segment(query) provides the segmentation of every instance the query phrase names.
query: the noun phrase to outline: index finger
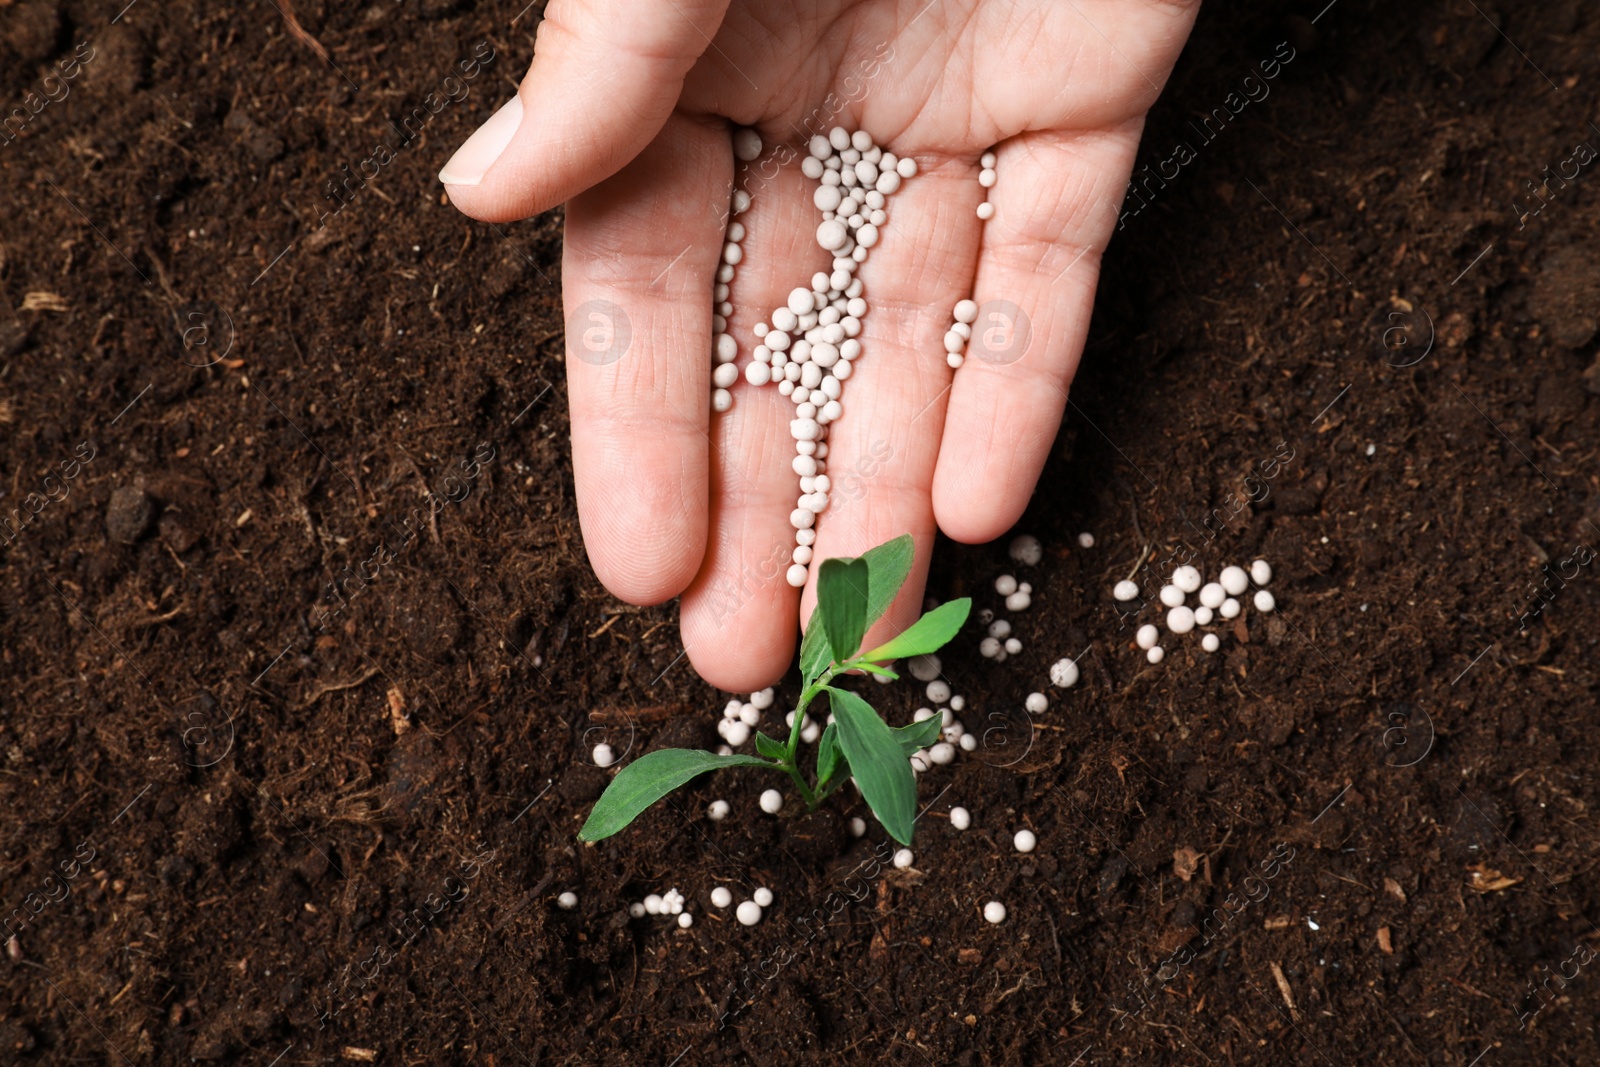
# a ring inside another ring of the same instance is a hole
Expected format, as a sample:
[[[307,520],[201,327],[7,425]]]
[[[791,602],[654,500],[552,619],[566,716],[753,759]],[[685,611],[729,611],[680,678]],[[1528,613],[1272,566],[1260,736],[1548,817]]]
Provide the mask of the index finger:
[[[616,175],[575,198],[567,208],[563,269],[574,472],[581,528],[595,573],[614,595],[634,603],[658,603],[679,594],[695,576],[704,554],[707,528],[711,354],[712,279],[722,245],[717,199],[729,189],[733,160],[727,132],[674,115],[648,148]]]

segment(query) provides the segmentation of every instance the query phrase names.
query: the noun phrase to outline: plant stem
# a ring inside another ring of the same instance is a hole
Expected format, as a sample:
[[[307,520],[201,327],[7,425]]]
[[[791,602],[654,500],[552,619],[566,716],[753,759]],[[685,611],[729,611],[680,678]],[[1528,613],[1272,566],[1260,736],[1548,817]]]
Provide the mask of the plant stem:
[[[834,669],[830,668],[819,678],[803,690],[796,707],[791,728],[791,734],[786,748],[787,752],[786,761],[791,764],[795,764],[797,751],[805,715],[805,710],[818,693],[831,681],[834,675]]]
[[[844,778],[838,779],[828,788],[817,794],[808,786],[799,771],[797,753],[807,706],[826,688],[836,675],[850,670],[864,657],[858,657],[843,664],[834,663],[809,685],[804,688],[797,702],[784,758],[778,764],[790,775],[807,806],[808,811],[812,811],[843,782]]]
[[[819,805],[828,799],[848,778],[848,776],[843,776],[837,778],[829,785],[819,792],[816,799],[816,805]]]
[[[814,810],[818,800],[806,783],[795,764],[790,762],[784,764],[784,768],[794,782],[807,806],[808,811]]]

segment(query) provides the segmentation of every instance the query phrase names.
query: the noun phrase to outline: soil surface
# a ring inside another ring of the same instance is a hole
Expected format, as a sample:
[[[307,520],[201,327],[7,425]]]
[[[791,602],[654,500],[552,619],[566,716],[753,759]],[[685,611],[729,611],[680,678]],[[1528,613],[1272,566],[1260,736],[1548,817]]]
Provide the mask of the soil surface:
[[[481,1064],[881,1062],[920,1064],[1599,1064],[1595,701],[1600,515],[1597,222],[1600,17],[1579,1],[1209,5],[1147,131],[1139,189],[1108,257],[1089,348],[1056,453],[1023,524],[1048,546],[1039,566],[1015,568],[1004,545],[938,546],[932,594],[999,608],[991,581],[1011,570],[1035,585],[1033,609],[1014,618],[1024,650],[1001,665],[979,656],[977,622],[942,657],[981,749],[926,776],[913,868],[882,865],[881,830],[850,838],[851,799],[806,819],[757,815],[753,772],[698,782],[597,848],[574,834],[608,777],[586,755],[602,739],[633,755],[665,744],[710,746],[723,701],[681,661],[674,606],[637,610],[608,597],[587,568],[573,504],[563,381],[559,213],[500,228],[470,222],[442,202],[436,167],[521,77],[540,10],[456,2],[223,6],[0,0],[0,84],[6,109],[56,95],[1,142],[0,499],[12,537],[0,550],[0,914],[7,916],[0,1063]],[[1209,572],[1262,555],[1276,566],[1277,613],[1248,612],[1213,656],[1179,639],[1150,667],[1108,591],[1189,557]],[[708,904],[714,885],[778,892],[766,921],[747,929]],[[1017,709],[1061,655],[1081,656],[1082,680],[1031,720]],[[627,904],[675,885],[698,921],[628,918]],[[897,723],[923,701],[910,681],[870,691]],[[373,179],[332,192],[383,143],[401,145]],[[478,58],[460,100],[443,80]],[[1023,825],[1041,839],[1029,856],[1009,844]],[[716,796],[736,803],[723,823],[703,815]],[[972,810],[971,830],[950,829],[952,804]],[[1010,908],[1002,926],[981,918],[991,898]]]

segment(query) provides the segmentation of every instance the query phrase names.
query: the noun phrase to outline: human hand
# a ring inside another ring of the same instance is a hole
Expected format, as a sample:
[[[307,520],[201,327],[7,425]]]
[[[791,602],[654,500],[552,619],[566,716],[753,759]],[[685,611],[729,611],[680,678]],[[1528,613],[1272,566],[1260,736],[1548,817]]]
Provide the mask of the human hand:
[[[475,219],[510,222],[567,202],[562,284],[567,312],[605,300],[628,316],[631,346],[614,362],[567,360],[577,498],[584,539],[596,573],[612,593],[634,603],[658,603],[681,593],[681,629],[688,656],[701,675],[721,689],[745,693],[773,682],[792,662],[796,626],[815,606],[815,567],[804,591],[786,584],[797,487],[788,428],[794,405],[774,390],[735,384],[733,410],[711,415],[711,296],[735,177],[731,125],[758,129],[768,152],[752,169],[752,197],[727,330],[739,340],[741,369],[756,343],[751,328],[831,261],[816,242],[815,184],[799,172],[807,137],[835,126],[863,130],[920,169],[891,199],[883,239],[860,270],[869,303],[860,355],[829,438],[833,501],[818,519],[815,559],[853,555],[908,531],[918,547],[913,575],[868,642],[906,627],[919,614],[935,528],[963,543],[996,539],[1022,515],[1053,443],[1086,334],[1101,254],[1113,232],[1144,120],[1187,37],[1197,5],[1193,0],[872,0],[808,4],[787,0],[631,0],[627,5],[551,0],[520,92],[476,132],[440,174],[454,204]],[[942,341],[957,300],[1009,300],[1025,317],[1029,338],[1007,359],[948,368]],[[978,156],[993,148],[998,157],[993,219],[979,221]],[[770,166],[779,144],[797,149],[787,166]]]

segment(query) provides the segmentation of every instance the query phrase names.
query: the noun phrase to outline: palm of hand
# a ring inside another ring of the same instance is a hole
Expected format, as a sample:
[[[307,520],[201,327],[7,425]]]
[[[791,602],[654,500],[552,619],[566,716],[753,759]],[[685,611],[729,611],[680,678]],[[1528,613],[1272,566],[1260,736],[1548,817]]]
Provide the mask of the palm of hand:
[[[1100,255],[1112,232],[1144,118],[1189,31],[1194,5],[1152,0],[868,0],[819,13],[789,0],[735,0],[708,42],[717,4],[668,0],[636,25],[598,27],[584,8],[550,5],[523,95],[530,106],[515,139],[476,188],[449,187],[456,204],[480,219],[518,218],[569,196],[563,271],[575,474],[583,533],[593,566],[615,595],[655,603],[680,593],[683,642],[698,672],[721,689],[744,692],[772,682],[791,662],[795,613],[809,617],[816,583],[795,591],[783,580],[795,539],[788,520],[799,492],[787,427],[794,405],[774,389],[736,384],[732,411],[709,414],[711,291],[735,176],[727,120],[758,129],[768,149],[739,179],[752,196],[728,326],[748,362],[754,327],[831,258],[816,243],[815,184],[799,172],[807,137],[837,125],[868,130],[885,148],[917,160],[920,172],[891,197],[883,240],[860,270],[869,304],[858,358],[830,436],[831,504],[818,520],[815,559],[852,555],[907,531],[917,541],[918,567],[878,632],[902,629],[918,614],[935,525],[957,541],[997,538],[1021,516],[1056,433],[1087,328]],[[950,370],[942,345],[955,302],[969,296],[995,312],[991,355]],[[993,220],[980,222],[977,157],[992,148],[998,156]],[[577,340],[595,313],[627,344],[592,358]],[[620,64],[583,63],[609,50],[632,54]]]

